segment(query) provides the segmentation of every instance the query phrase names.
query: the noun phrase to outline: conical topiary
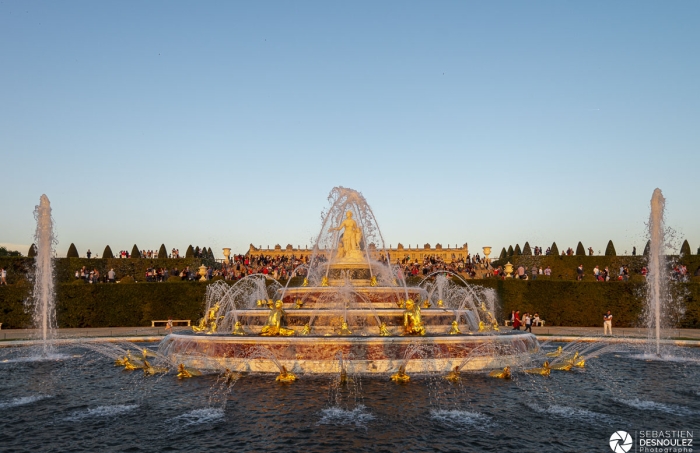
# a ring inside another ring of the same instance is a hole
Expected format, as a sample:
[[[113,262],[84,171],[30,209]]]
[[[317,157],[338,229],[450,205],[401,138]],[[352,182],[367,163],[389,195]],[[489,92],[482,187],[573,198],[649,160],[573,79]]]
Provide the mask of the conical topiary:
[[[131,258],[139,258],[141,257],[139,249],[138,249],[136,244],[134,244],[134,245],[131,252]]]
[[[687,240],[686,239],[683,243],[681,248],[680,251],[681,256],[690,256],[691,254],[691,249],[689,244]]]
[[[528,241],[526,242],[524,246],[522,251],[522,255],[532,255],[532,251]]]
[[[514,250],[511,244],[508,249],[508,256],[511,257],[512,257],[514,253]]]
[[[69,249],[68,248],[67,258],[79,258],[79,255],[77,249],[73,243],[71,243]]]
[[[160,247],[158,254],[158,258],[160,259],[164,259],[168,258],[168,253],[163,243]]]
[[[208,252],[208,258],[212,260],[215,260],[214,255],[211,248],[209,246],[207,250]]]
[[[650,250],[650,240],[648,240],[645,246],[644,250],[643,255],[648,255]]]
[[[185,258],[194,258],[194,248],[190,244],[189,246],[186,251]]]
[[[114,256],[111,249],[109,245],[107,245],[104,250],[102,256],[102,258],[106,259],[110,259],[114,258]]]
[[[555,241],[552,245],[551,247],[550,254],[553,255],[559,255],[559,251]]]
[[[612,240],[610,240],[607,245],[605,252],[605,256],[616,256],[616,253]]]
[[[576,249],[575,254],[579,256],[585,256],[586,254],[586,252],[582,242],[579,241]]]
[[[514,255],[518,255],[516,256],[522,255],[522,253],[519,244],[516,244],[516,246],[514,250]]]
[[[36,245],[33,243],[29,248],[27,256],[30,258],[32,258],[36,256],[37,252]]]
[[[506,247],[503,247],[501,253],[499,257],[499,260],[505,259],[507,256],[507,252],[505,248]]]

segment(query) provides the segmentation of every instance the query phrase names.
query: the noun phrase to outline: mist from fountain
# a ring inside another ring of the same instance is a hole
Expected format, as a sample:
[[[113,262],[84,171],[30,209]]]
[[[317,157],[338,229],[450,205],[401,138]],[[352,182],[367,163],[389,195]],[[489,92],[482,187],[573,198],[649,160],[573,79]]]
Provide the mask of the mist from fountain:
[[[56,241],[53,232],[53,223],[50,202],[46,195],[41,195],[40,204],[35,207],[34,215],[37,222],[35,237],[36,253],[34,269],[34,286],[32,296],[34,327],[38,329],[40,334],[42,356],[48,356],[53,350],[52,341],[55,337],[55,330],[57,326],[55,308],[54,275],[53,258]]]
[[[665,245],[665,229],[664,222],[665,200],[660,189],[656,188],[653,193],[651,200],[651,210],[648,228],[650,244],[648,258],[648,273],[646,279],[647,290],[648,318],[647,322],[652,338],[655,338],[656,354],[660,356],[660,341],[663,312],[662,299],[667,295],[666,260],[664,253]]]

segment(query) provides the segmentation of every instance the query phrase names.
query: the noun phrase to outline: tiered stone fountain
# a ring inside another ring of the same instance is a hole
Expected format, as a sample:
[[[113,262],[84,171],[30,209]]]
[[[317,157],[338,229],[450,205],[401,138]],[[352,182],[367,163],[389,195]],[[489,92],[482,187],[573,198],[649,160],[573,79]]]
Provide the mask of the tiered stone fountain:
[[[408,286],[398,267],[392,265],[374,215],[363,196],[355,190],[337,187],[329,195],[330,207],[324,217],[311,260],[296,270],[304,277],[302,286],[286,287],[267,276],[255,275],[244,278],[232,286],[220,281],[209,286],[204,317],[191,333],[173,333],[164,339],[159,350],[174,362],[198,369],[228,369],[232,371],[318,373],[336,373],[339,353],[347,370],[354,373],[434,372],[497,368],[509,365],[538,347],[537,339],[530,333],[499,330],[496,314],[498,308],[493,290],[471,286],[447,274],[434,275],[418,286]]]

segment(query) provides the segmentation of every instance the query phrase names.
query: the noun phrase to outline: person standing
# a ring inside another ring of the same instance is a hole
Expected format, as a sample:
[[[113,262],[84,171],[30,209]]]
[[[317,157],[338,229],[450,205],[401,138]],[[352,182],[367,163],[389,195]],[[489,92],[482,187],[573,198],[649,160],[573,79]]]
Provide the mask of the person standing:
[[[525,329],[523,330],[531,332],[532,334],[532,328],[531,330],[532,324],[532,319],[529,314],[530,313],[525,313],[523,319],[524,319]]]
[[[4,268],[0,269],[0,286],[4,285],[7,286],[7,282],[6,280],[7,276],[7,272],[5,268],[3,267]]]
[[[110,283],[114,283],[116,279],[116,274],[112,267],[107,275],[108,275],[108,280]]]
[[[516,311],[515,314],[513,322],[513,330],[520,330],[521,322],[520,318],[519,311]]]
[[[583,266],[584,265],[580,264],[577,269],[577,280],[579,281],[583,280],[584,275],[584,271]]]
[[[610,310],[608,310],[606,314],[604,316],[604,335],[607,335],[609,330],[609,335],[612,336],[612,321],[613,317]]]
[[[92,252],[90,250],[89,248],[86,254],[88,259],[90,259],[92,254]]]

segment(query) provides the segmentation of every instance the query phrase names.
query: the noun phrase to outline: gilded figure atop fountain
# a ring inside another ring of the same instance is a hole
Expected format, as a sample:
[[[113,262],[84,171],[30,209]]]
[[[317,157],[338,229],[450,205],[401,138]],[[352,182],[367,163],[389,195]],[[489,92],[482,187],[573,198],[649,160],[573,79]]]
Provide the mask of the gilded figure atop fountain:
[[[416,305],[412,299],[408,299],[405,303],[406,308],[403,315],[404,335],[423,336],[425,335],[426,331],[421,319],[420,307]]]
[[[337,249],[337,259],[353,260],[362,259],[362,255],[360,249],[360,244],[362,237],[362,232],[355,221],[352,217],[353,215],[351,211],[347,211],[345,220],[342,221],[338,227],[331,228],[329,231],[339,231],[344,229],[342,237]]]
[[[277,300],[274,307],[271,310],[266,323],[261,332],[261,336],[291,336],[295,334],[294,330],[283,327],[284,320],[286,312],[283,309],[283,304],[282,300]]]

